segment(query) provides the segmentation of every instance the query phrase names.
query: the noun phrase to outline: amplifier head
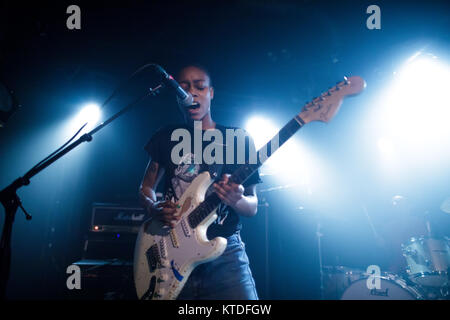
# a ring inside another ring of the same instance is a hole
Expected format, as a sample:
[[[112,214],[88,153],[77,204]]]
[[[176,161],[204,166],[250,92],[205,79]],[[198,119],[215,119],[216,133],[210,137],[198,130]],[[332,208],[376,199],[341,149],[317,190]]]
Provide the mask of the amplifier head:
[[[90,227],[90,231],[95,232],[119,232],[138,233],[139,229],[143,222],[147,220],[149,217],[148,213],[143,208],[137,207],[130,207],[108,204],[101,204],[97,203],[93,205],[91,224]]]

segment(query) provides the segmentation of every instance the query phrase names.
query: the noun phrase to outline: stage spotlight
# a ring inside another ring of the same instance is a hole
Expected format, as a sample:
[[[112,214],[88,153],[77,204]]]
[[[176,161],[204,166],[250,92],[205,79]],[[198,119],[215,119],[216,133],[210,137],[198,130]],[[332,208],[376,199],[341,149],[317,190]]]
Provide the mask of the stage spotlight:
[[[450,137],[450,132],[448,124],[448,120],[450,116],[450,104],[447,95],[450,89],[450,66],[441,62],[435,56],[419,54],[414,54],[396,74],[395,80],[388,96],[386,108],[388,124],[392,136],[400,140],[402,144],[407,144],[414,147],[421,145],[428,146],[437,142],[444,138]]]
[[[275,124],[270,120],[261,116],[254,116],[248,120],[245,126],[246,131],[251,135],[254,141],[256,149],[259,150],[263,146],[275,136],[279,130]],[[280,160],[288,161],[290,157],[288,153],[292,153],[291,148],[287,149],[285,145],[281,147],[281,149],[276,151],[264,164],[266,170],[271,170],[277,169],[278,172],[282,168],[286,168],[286,166],[281,165]]]
[[[450,91],[450,65],[433,55],[419,52],[408,59],[394,74],[391,82],[386,84],[386,90],[380,93],[373,109],[373,114],[368,117],[368,127],[373,128],[373,138],[374,146],[381,160],[380,165],[391,173],[395,171],[395,179],[409,176],[412,171],[418,173],[424,171],[430,176],[433,171],[442,172],[448,165],[450,158],[450,127],[447,122],[450,117],[450,103],[447,96]]]
[[[81,122],[86,122],[89,124],[87,125],[95,126],[100,119],[101,111],[100,113],[100,108],[97,104],[93,103],[88,103],[90,104],[85,105],[82,109],[78,115],[78,120]]]
[[[245,126],[246,132],[247,130],[253,139],[257,150],[267,143],[278,131],[277,127],[269,119],[259,116],[254,116],[248,120]]]
[[[394,151],[394,145],[390,139],[386,138],[380,138],[377,143],[379,149],[382,154],[386,156],[390,157],[393,155]]]
[[[71,120],[68,130],[74,133],[85,124],[88,123],[83,130],[83,132],[87,132],[93,129],[99,121],[101,117],[101,112],[100,108],[97,104],[93,103],[88,103],[82,107],[78,114]]]

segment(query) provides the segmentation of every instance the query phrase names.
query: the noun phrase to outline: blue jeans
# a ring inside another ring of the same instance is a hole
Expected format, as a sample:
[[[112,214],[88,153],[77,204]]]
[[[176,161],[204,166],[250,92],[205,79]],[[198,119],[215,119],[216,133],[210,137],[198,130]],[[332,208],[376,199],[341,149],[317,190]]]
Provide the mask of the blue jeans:
[[[236,233],[226,239],[228,240],[227,246],[223,254],[215,260],[197,266],[191,274],[178,297],[179,300],[258,300],[255,284],[249,265],[249,261],[245,249],[245,245],[242,241],[239,233]]]

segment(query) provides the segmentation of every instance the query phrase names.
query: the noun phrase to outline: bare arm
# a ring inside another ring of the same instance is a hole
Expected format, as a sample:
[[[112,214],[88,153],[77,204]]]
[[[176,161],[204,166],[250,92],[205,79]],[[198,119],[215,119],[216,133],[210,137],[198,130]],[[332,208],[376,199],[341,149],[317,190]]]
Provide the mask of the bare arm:
[[[244,189],[244,193],[242,199],[238,200],[234,208],[237,212],[244,216],[250,217],[256,215],[257,211],[258,203],[258,199],[256,193],[256,185],[254,184],[249,186]]]
[[[180,216],[176,214],[176,204],[170,201],[157,201],[155,190],[165,171],[156,161],[150,161],[146,169],[144,177],[139,189],[139,196],[142,204],[149,213],[151,218],[155,218],[160,220],[167,226],[174,227],[177,220],[179,220]]]
[[[161,166],[155,161],[149,161],[142,181],[139,190],[139,197],[142,205],[149,211],[156,202],[157,200],[155,191],[158,184],[160,180],[164,173],[164,169],[159,167]]]
[[[219,197],[223,202],[231,207],[239,214],[243,216],[250,217],[256,215],[257,211],[258,200],[256,194],[256,185],[251,185],[245,188],[241,185],[233,183],[228,183],[229,175],[224,175],[222,180],[219,183],[215,183],[214,186],[215,190]]]

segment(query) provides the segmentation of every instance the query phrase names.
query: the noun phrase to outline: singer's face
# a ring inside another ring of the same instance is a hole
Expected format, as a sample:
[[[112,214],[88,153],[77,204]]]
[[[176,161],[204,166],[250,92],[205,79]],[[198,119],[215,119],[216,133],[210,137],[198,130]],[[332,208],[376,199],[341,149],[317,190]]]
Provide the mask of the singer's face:
[[[199,104],[199,108],[191,109],[183,108],[182,111],[188,119],[200,121],[210,113],[210,109],[211,101],[214,96],[214,91],[210,84],[210,80],[207,74],[202,70],[193,66],[182,69],[177,79],[181,87],[187,92],[192,94],[194,102]]]

